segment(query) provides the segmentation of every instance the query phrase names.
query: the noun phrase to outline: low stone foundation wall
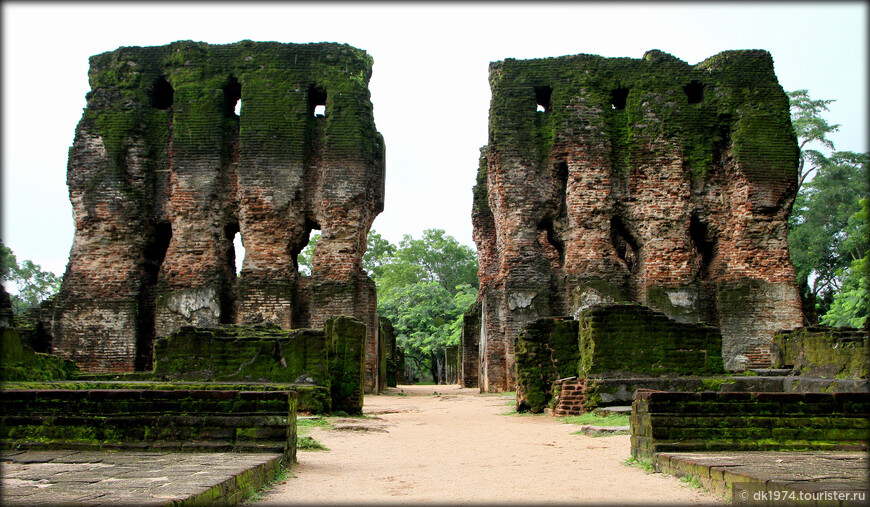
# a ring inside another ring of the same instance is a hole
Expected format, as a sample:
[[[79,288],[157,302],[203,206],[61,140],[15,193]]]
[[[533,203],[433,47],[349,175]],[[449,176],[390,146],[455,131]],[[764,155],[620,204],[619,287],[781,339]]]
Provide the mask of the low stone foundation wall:
[[[0,392],[0,402],[4,414],[0,423],[0,447],[7,449],[30,448],[92,449],[96,450],[129,449],[141,450],[267,452],[282,454],[287,462],[296,462],[296,412],[297,394],[292,391],[189,390],[183,389],[154,390],[150,389],[5,389]]]
[[[807,327],[789,331],[781,331],[774,336],[774,365],[779,368],[790,367],[798,374],[829,378],[870,378],[870,348],[868,344],[869,339],[867,331],[849,328]]]
[[[272,325],[238,326],[225,326],[206,328],[183,327],[171,335],[157,339],[154,346],[154,372],[144,379],[140,374],[128,374],[142,380],[216,382],[220,383],[259,382],[293,384],[300,393],[300,410],[316,413],[345,412],[349,414],[361,414],[365,381],[365,350],[367,326],[353,317],[340,316],[326,320],[323,330],[304,329],[288,330]]]
[[[635,394],[631,419],[631,451],[633,458],[650,459],[658,452],[770,450],[866,450],[870,429],[870,393],[778,393],[702,392],[698,393],[649,391],[640,390]]]
[[[327,413],[326,407],[330,406],[330,396],[329,389],[322,386],[307,384],[255,382],[199,382],[183,381],[171,382],[156,380],[152,374],[136,373],[138,374],[102,375],[92,375],[88,378],[73,380],[11,382],[2,383],[3,389],[29,389],[42,390],[65,389],[81,390],[92,389],[175,390],[188,390],[192,391],[211,390],[250,391],[292,391],[297,394],[296,411],[316,414]],[[106,380],[110,378],[117,380]]]

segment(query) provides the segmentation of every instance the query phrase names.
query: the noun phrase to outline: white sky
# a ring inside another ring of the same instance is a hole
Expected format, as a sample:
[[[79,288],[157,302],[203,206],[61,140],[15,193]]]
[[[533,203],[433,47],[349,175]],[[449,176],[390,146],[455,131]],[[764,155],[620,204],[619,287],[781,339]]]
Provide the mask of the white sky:
[[[661,49],[691,64],[728,49],[766,49],[773,55],[776,73],[784,90],[809,89],[811,97],[836,99],[827,118],[843,126],[833,138],[839,150],[867,151],[867,3],[861,2],[687,3],[451,3],[176,3],[4,2],[2,10],[2,239],[20,260],[29,259],[60,275],[64,271],[74,231],[65,178],[68,151],[85,104],[89,56],[125,46],[163,45],[180,39],[229,44],[243,39],[300,43],[326,41],[347,43],[367,51],[375,60],[370,86],[377,128],[385,137],[387,152],[386,208],[372,228],[396,244],[406,232],[418,239],[425,228],[441,228],[461,242],[473,247],[470,213],[479,149],[486,144],[489,101],[488,62],[508,58],[524,59],[582,53],[640,58],[647,49]]]

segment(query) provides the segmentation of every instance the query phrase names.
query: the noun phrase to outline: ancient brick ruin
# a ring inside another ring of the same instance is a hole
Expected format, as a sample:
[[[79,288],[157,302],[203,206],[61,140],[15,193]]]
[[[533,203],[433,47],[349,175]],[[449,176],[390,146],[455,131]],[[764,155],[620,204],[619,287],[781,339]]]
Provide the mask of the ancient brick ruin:
[[[152,342],[185,326],[209,327],[221,324],[273,323],[283,328],[321,328],[328,318],[339,315],[355,316],[367,325],[365,385],[368,392],[378,386],[378,345],[375,285],[360,267],[369,228],[384,204],[384,142],[375,127],[368,88],[373,60],[363,51],[340,43],[294,44],[250,42],[220,45],[182,41],[159,47],[125,47],[90,58],[90,94],[69,155],[68,178],[76,230],[67,270],[55,304],[51,330],[54,354],[71,359],[88,372],[127,372],[152,368]],[[314,229],[320,231],[310,276],[300,276],[297,259]],[[241,274],[236,275],[233,240],[240,233],[246,251]]]
[[[482,150],[472,213],[481,282],[478,305],[467,315],[463,348],[465,385],[475,376],[482,391],[510,390],[515,386],[514,344],[521,329],[541,316],[574,315],[599,302],[640,302],[679,322],[708,324],[721,328],[724,366],[732,371],[771,364],[770,346],[775,331],[801,326],[801,305],[788,252],[786,222],[796,192],[798,149],[790,123],[788,99],[776,79],[771,56],[763,50],[726,51],[693,66],[655,49],[638,59],[582,55],[528,60],[508,59],[490,64],[491,101],[488,145]]]

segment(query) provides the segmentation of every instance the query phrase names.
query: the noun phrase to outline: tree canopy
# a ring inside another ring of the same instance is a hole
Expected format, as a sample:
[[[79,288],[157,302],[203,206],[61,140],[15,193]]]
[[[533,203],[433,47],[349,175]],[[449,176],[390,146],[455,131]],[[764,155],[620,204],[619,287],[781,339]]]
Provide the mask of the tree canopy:
[[[369,247],[373,247],[371,259],[363,261],[378,286],[378,310],[380,315],[390,319],[393,323],[398,343],[404,350],[413,374],[427,372],[436,383],[444,383],[446,347],[459,345],[462,327],[462,315],[477,297],[477,255],[475,251],[460,243],[440,229],[427,229],[420,240],[406,234],[398,246],[391,245],[373,231],[369,236]]]
[[[32,307],[38,306],[41,302],[48,298],[59,290],[62,278],[49,271],[43,271],[40,265],[34,263],[30,260],[24,260],[19,264],[13,251],[0,242],[0,282],[9,290],[10,283],[15,287],[15,291],[10,291],[10,296],[15,314],[19,314]]]
[[[868,295],[866,288],[867,252],[867,212],[861,207],[870,192],[868,180],[868,154],[834,150],[834,143],[827,138],[829,134],[838,130],[839,125],[831,125],[821,116],[833,100],[811,100],[806,90],[791,91],[792,123],[801,148],[800,171],[800,186],[789,221],[789,240],[791,259],[795,266],[808,324],[815,324],[817,316],[822,324],[842,326],[861,326],[867,317]],[[808,147],[814,144],[830,149],[830,155]]]

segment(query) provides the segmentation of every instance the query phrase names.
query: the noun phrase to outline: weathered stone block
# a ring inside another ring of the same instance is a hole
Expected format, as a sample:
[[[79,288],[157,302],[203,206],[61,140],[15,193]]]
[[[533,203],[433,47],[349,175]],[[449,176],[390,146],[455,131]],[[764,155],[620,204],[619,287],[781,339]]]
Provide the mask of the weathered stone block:
[[[838,328],[805,327],[790,331],[778,332],[774,338],[774,366],[780,368],[790,366],[800,375],[828,378],[870,378],[870,348],[868,344],[869,337],[866,331],[856,329]]]
[[[331,385],[332,407],[334,411],[341,411],[351,414],[362,414],[365,375],[363,358],[365,353],[366,333],[366,325],[356,319],[348,317],[337,317],[327,321],[324,327],[325,336],[330,348],[330,354],[329,365],[331,377]]]
[[[595,305],[581,312],[579,319],[579,356],[578,369],[580,376],[627,376],[650,375],[704,375],[724,373],[721,355],[722,339],[718,329],[700,324],[681,323],[669,319],[663,314],[639,305]]]

